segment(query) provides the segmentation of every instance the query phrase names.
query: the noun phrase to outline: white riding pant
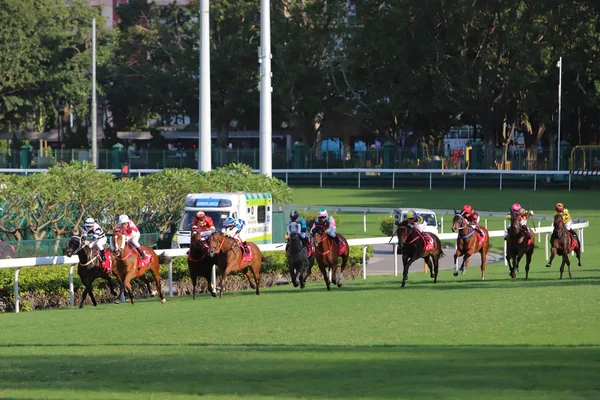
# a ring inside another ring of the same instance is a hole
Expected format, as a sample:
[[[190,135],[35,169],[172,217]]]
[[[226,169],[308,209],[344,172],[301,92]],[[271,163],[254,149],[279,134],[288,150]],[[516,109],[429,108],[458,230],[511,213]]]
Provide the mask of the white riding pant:
[[[90,247],[91,249],[95,248],[99,250],[100,251],[104,250],[104,247],[107,242],[107,238],[105,237],[101,237],[103,238],[98,238],[95,242],[91,243]]]
[[[127,236],[128,240],[128,242],[132,244],[136,249],[140,247],[141,245],[139,244],[140,234],[139,232],[133,232],[131,236]]]
[[[326,232],[330,237],[335,238],[336,236],[336,228],[334,227],[326,229]]]
[[[572,230],[572,226],[573,222],[571,221],[569,221],[569,222],[565,224],[565,226],[568,230]]]
[[[226,231],[226,236],[233,238],[237,238],[243,242],[246,241],[247,226],[244,226],[239,233],[237,229],[234,229],[230,231]]]

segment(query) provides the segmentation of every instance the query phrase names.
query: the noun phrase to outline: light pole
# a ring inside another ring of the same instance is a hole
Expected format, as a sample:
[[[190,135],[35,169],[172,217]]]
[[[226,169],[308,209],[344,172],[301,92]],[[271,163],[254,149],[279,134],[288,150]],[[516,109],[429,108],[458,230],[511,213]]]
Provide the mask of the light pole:
[[[561,137],[561,101],[562,101],[561,97],[562,75],[562,57],[560,57],[556,65],[559,69],[559,73],[558,96],[558,144],[557,148],[558,150],[557,159],[558,161],[557,166],[557,170],[560,170],[561,164],[561,153],[560,149]]]
[[[272,93],[271,80],[271,43],[270,20],[270,0],[260,0],[260,42],[259,55],[260,71],[260,120],[259,124],[260,134],[260,173],[270,177],[272,176],[272,106],[271,97]]]
[[[96,167],[98,166],[97,153],[97,100],[96,77],[96,21],[95,16],[92,21],[92,86],[91,113],[92,135],[92,162]],[[86,136],[87,138],[87,131]]]
[[[200,0],[200,42],[199,67],[200,71],[199,88],[199,135],[198,158],[198,170],[201,172],[207,172],[211,171],[211,131],[210,78],[210,59],[209,16],[209,0]]]

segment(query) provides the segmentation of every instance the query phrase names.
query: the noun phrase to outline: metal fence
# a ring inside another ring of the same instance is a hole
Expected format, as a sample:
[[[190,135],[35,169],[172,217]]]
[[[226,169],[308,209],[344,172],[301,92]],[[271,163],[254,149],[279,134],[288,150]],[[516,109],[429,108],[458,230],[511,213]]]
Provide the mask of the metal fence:
[[[504,161],[501,148],[456,149],[451,151],[437,146],[423,145],[402,148],[387,144],[382,148],[372,148],[346,151],[342,149],[331,151],[323,151],[313,148],[307,148],[299,144],[290,149],[274,148],[272,152],[272,167],[276,169],[365,168],[438,169],[467,169],[556,170],[556,156],[551,148],[539,149],[528,159],[524,148],[510,148]],[[130,147],[125,148],[119,144],[111,149],[98,149],[98,168],[103,169],[119,169],[126,164],[132,169],[198,168],[198,151],[194,149],[160,150]],[[18,150],[12,149],[0,151],[0,168],[15,168],[44,169],[61,162],[80,161],[92,161],[91,149],[36,149],[26,145]],[[257,170],[260,166],[260,154],[257,148],[238,148],[226,149],[213,147],[211,153],[212,168],[217,168],[233,162],[246,164]],[[561,169],[567,169],[570,149],[565,149],[565,164]],[[594,162],[595,157],[591,156],[589,161]]]

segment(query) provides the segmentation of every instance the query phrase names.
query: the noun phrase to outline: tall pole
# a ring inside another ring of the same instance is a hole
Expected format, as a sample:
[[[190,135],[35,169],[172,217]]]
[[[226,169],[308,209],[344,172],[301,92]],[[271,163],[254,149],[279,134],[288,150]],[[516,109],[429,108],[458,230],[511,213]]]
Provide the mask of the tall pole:
[[[199,63],[200,73],[199,96],[199,139],[198,168],[200,172],[207,172],[211,171],[211,121],[210,88],[210,67],[209,6],[209,0],[200,0],[200,46]]]
[[[91,112],[92,136],[92,163],[96,166],[98,166],[97,159],[97,101],[96,94],[97,90],[96,85],[96,20],[94,16],[92,23],[92,89]]]
[[[562,78],[562,57],[560,57],[557,65],[559,68],[559,73],[558,96],[558,144],[557,148],[558,150],[557,159],[558,161],[557,170],[560,170],[561,164],[561,153],[560,149],[561,137],[561,104],[562,100],[561,96]]]
[[[272,177],[272,111],[271,94],[272,90],[271,83],[271,44],[270,21],[270,0],[261,0],[260,5],[261,9],[260,34],[260,41],[261,45],[259,50],[260,76],[260,173]]]

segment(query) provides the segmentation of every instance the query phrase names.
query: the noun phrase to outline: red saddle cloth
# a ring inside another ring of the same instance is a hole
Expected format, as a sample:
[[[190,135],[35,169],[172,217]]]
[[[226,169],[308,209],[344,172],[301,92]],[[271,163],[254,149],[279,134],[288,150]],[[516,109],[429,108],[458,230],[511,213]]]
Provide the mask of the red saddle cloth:
[[[575,237],[574,236],[571,232],[568,232],[571,239],[571,250],[575,250],[575,249],[579,248],[579,244]]]
[[[106,251],[105,252],[105,260],[103,264],[102,262],[102,268],[106,273],[110,274],[112,270],[112,255],[110,252]]]
[[[252,247],[248,245],[247,247],[248,249],[248,253],[246,253],[244,247],[243,243],[239,240],[238,239],[238,244],[239,246],[242,250],[242,257],[238,269],[242,269],[242,267],[245,263],[249,263],[253,261],[254,256]]]
[[[347,248],[346,244],[341,235],[338,235],[339,236],[343,239],[339,242],[341,242],[341,244],[338,248],[338,255],[340,255],[344,254]],[[336,244],[337,246],[337,243]]]
[[[311,257],[315,252],[315,247],[313,243],[311,242],[310,242],[307,248],[307,257]]]
[[[430,251],[434,249],[435,247],[435,243],[433,239],[429,234],[425,233],[423,235],[425,243],[425,249],[426,251]]]
[[[525,226],[530,236],[528,239],[527,244],[527,245],[531,245],[534,244],[534,233],[530,227]]]
[[[476,231],[476,232],[478,236],[478,244],[481,245],[485,242],[487,235],[480,229]],[[480,227],[478,226],[477,226],[478,228]]]
[[[152,257],[147,250],[144,251],[145,257],[142,259],[140,256],[138,251],[134,249],[135,252],[138,259],[138,269],[144,268],[145,267],[151,263]]]

